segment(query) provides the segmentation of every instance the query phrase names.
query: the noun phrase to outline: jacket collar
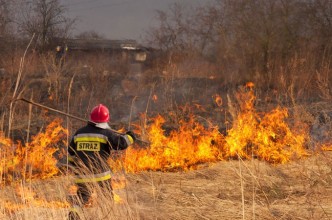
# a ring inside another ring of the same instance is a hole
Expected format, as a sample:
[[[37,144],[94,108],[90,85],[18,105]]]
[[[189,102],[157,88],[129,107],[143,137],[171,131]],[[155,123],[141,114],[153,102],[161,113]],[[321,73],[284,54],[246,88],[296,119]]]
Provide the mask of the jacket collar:
[[[108,123],[106,122],[102,123],[95,123],[95,127],[96,127],[104,129],[110,129],[110,127]]]

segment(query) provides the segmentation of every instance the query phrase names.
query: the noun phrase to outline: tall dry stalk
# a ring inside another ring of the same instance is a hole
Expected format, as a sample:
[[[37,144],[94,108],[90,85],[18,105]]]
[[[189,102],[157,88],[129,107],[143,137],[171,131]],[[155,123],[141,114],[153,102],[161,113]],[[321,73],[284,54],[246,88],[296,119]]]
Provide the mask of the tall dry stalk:
[[[1,115],[0,126],[0,130],[3,131],[4,129],[4,123],[5,119],[4,121],[5,117],[5,113],[4,113],[2,114]]]
[[[256,177],[252,175],[252,180],[253,178],[252,183],[252,218],[253,220],[256,219],[255,203],[256,191]],[[252,167],[254,167],[254,154],[252,151],[251,159]]]
[[[227,94],[227,96],[228,104],[227,102],[228,107],[228,111],[230,114],[232,118],[232,120],[236,118],[237,118],[238,112],[237,114],[236,107],[235,108],[234,104],[229,94]]]
[[[67,113],[70,114],[70,100],[72,87],[76,73],[76,70],[71,78],[68,89],[67,98]],[[69,139],[69,118],[67,115],[66,120],[66,128],[68,131],[66,143],[66,155],[67,153],[66,162],[66,167],[68,173],[68,164],[69,166],[68,155]]]
[[[149,107],[153,92],[154,92],[154,89],[156,84],[155,82],[152,86],[151,90],[150,88],[150,93],[148,97],[147,104],[145,110],[145,114],[142,122],[142,126],[141,126],[142,128],[141,135],[143,138],[146,134],[147,121],[147,116]]]
[[[241,188],[241,192],[242,208],[242,219],[244,220],[245,218],[245,205],[244,190],[243,176],[242,173],[241,164],[242,160],[240,156],[238,154],[239,170],[240,184]]]
[[[33,34],[32,38],[31,38],[29,43],[26,48],[22,58],[21,57],[20,64],[18,74],[16,81],[15,87],[14,90],[12,97],[12,101],[10,102],[9,113],[8,130],[8,137],[10,137],[12,122],[13,122],[14,110],[14,104],[13,104],[16,97],[16,95],[18,91],[18,87],[20,83],[23,71],[24,66],[24,62],[26,55],[27,52],[35,36],[35,34]]]
[[[137,96],[135,96],[132,100],[131,105],[129,119],[128,126],[128,130],[131,130],[131,126],[132,114],[134,103],[137,98]]]
[[[332,97],[330,89],[329,75],[330,75],[328,70],[330,68],[326,68],[328,69],[326,70],[322,72],[316,71],[316,82],[319,93],[320,92],[319,96],[323,99],[327,101],[331,100]]]
[[[32,104],[29,104],[28,119],[27,135],[26,140],[27,144],[29,142],[30,130],[31,121],[32,111]],[[30,99],[33,100],[33,94],[32,92]]]

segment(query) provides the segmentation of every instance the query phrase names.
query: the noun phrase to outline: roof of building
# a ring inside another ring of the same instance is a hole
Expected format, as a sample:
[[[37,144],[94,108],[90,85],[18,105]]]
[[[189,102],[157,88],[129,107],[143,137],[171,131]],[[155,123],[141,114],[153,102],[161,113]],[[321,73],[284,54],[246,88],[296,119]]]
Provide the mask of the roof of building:
[[[64,42],[68,48],[72,50],[140,50],[144,48],[145,47],[140,46],[135,40],[115,40],[95,39],[68,39]]]

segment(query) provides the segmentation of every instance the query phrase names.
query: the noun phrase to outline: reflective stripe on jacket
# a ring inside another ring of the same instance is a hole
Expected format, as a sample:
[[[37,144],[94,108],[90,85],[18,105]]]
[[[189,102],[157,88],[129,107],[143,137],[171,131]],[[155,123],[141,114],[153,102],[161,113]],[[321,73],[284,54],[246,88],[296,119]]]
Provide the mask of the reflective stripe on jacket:
[[[84,175],[77,176],[75,180],[75,183],[83,183],[94,182],[98,182],[107,180],[111,179],[111,172],[109,171],[105,171],[107,172],[100,173],[98,174]]]

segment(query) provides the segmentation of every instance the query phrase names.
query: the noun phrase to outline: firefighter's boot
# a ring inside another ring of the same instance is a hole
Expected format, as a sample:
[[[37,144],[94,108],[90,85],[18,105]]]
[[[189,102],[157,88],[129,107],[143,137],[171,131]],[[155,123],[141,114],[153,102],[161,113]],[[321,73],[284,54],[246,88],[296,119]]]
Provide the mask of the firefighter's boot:
[[[73,211],[70,211],[68,215],[68,220],[80,220],[81,219],[77,212]]]

